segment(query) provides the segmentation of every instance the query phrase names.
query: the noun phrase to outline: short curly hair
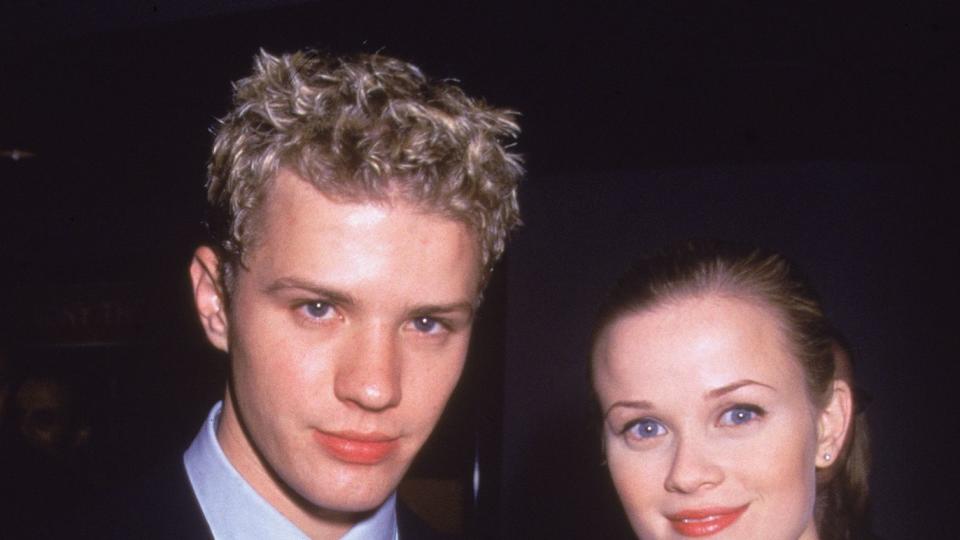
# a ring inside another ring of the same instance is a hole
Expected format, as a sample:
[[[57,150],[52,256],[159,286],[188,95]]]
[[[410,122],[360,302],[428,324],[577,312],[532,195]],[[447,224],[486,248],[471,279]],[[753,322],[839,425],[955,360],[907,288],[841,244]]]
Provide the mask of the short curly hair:
[[[214,129],[215,140],[208,168],[208,227],[220,256],[223,284],[230,290],[235,265],[244,263],[244,255],[254,243],[255,215],[280,167],[290,169],[329,197],[348,201],[389,200],[395,195],[468,225],[476,232],[480,248],[483,282],[504,250],[508,232],[520,223],[516,188],[523,173],[521,156],[511,150],[519,131],[516,112],[495,108],[466,95],[452,80],[430,80],[414,65],[377,53],[340,58],[311,50],[275,56],[262,50],[255,56],[253,74],[234,83],[234,107]]]

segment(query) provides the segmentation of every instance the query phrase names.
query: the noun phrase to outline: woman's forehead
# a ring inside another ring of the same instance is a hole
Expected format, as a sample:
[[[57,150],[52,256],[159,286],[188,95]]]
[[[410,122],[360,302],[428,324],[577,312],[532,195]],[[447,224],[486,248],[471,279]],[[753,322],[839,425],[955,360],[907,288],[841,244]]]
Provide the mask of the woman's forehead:
[[[616,386],[628,386],[635,390],[667,388],[701,386],[706,390],[713,385],[721,386],[740,379],[767,379],[784,386],[803,376],[799,366],[786,346],[778,318],[769,310],[758,307],[753,302],[720,296],[690,298],[627,315],[614,322],[600,338],[595,354],[597,379],[607,378]]]

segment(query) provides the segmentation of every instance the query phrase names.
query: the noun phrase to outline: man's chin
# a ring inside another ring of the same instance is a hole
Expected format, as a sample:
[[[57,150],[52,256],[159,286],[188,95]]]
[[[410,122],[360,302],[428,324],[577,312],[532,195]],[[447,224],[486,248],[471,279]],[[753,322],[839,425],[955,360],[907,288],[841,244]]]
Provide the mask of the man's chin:
[[[315,489],[299,493],[311,507],[340,514],[358,514],[371,513],[379,508],[396,489],[400,478],[381,479],[376,480],[370,479],[362,480],[356,479],[347,484],[338,486],[331,485],[321,486],[311,486]]]
[[[324,494],[328,496],[311,498],[309,504],[314,508],[313,513],[322,514],[329,519],[339,517],[348,522],[355,522],[358,517],[362,518],[375,512],[386,500],[392,494],[393,489],[384,493],[363,495],[362,496],[350,495]]]

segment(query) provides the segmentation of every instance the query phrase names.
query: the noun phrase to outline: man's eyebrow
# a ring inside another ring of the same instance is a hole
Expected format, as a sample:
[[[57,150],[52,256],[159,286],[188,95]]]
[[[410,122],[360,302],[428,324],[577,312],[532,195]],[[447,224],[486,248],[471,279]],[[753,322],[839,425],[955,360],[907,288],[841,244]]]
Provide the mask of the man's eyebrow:
[[[653,405],[650,401],[642,400],[630,401],[632,400],[622,400],[614,403],[605,411],[603,418],[606,419],[615,408],[620,407],[635,409],[652,409]]]
[[[408,311],[415,315],[422,314],[426,315],[433,314],[439,314],[461,312],[466,312],[471,319],[474,313],[474,303],[465,300],[443,304],[420,304],[411,307]]]
[[[354,298],[348,293],[340,291],[324,286],[320,284],[293,277],[285,277],[276,280],[263,289],[269,294],[279,292],[286,289],[296,289],[306,291],[315,295],[319,298],[340,305],[353,305],[356,303]]]
[[[331,288],[315,282],[294,277],[284,277],[276,280],[263,289],[269,294],[278,292],[287,289],[294,289],[307,291],[326,301],[345,306],[357,305],[356,299],[348,293]],[[412,306],[408,310],[412,315],[423,314],[438,314],[465,311],[472,318],[474,311],[474,303],[465,300],[448,303],[428,304],[420,304]]]
[[[704,395],[704,399],[714,399],[725,395],[745,386],[753,385],[757,385],[768,388],[772,390],[776,390],[773,386],[750,379],[744,379],[732,383],[709,391]]]

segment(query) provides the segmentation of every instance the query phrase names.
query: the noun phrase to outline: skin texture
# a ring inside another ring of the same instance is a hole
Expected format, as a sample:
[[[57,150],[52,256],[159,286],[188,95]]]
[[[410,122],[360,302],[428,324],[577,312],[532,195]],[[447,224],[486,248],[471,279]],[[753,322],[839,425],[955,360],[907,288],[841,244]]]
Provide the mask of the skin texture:
[[[333,201],[291,172],[284,170],[275,179],[257,219],[257,241],[237,275],[228,311],[217,287],[217,260],[210,248],[198,248],[191,268],[198,311],[210,342],[231,355],[232,373],[217,434],[225,454],[242,476],[271,504],[313,538],[336,538],[382,503],[395,488],[433,428],[462,371],[471,330],[479,277],[479,254],[475,235],[464,225],[397,200],[382,203]],[[344,433],[388,439],[389,452],[374,451],[373,463],[357,463],[342,459],[318,440],[322,433]]]
[[[594,351],[594,383],[605,415],[603,432],[608,465],[615,485],[634,530],[643,539],[683,538],[667,518],[681,512],[721,508],[746,508],[739,518],[710,538],[817,539],[817,533],[813,517],[816,467],[827,465],[822,456],[827,452],[836,455],[849,419],[849,390],[845,383],[835,381],[831,399],[822,411],[815,406],[806,391],[802,368],[786,347],[786,340],[772,311],[751,302],[713,294],[684,298],[619,318],[601,334]]]

